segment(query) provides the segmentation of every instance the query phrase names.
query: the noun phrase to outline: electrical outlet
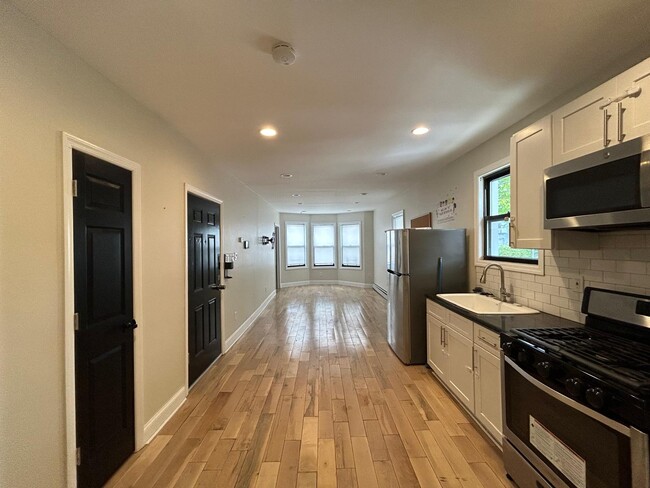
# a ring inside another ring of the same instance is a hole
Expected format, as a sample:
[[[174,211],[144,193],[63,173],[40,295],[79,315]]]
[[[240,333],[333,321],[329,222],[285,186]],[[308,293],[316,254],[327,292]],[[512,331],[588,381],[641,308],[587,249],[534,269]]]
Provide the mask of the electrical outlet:
[[[573,291],[578,292],[582,292],[583,290],[583,277],[581,276],[578,276],[570,278],[570,289]]]

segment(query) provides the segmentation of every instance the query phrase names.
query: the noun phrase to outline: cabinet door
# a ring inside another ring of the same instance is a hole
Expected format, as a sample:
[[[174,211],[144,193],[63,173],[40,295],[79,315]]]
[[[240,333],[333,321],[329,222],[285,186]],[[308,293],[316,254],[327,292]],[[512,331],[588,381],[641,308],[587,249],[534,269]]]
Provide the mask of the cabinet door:
[[[644,135],[650,134],[650,57],[646,60],[625,72],[617,77],[617,93],[619,96],[629,93],[634,93],[641,89],[638,94],[624,99],[613,108],[620,123],[620,128],[615,135],[617,141],[623,142]]]
[[[499,358],[487,351],[481,347],[475,346],[474,349],[476,370],[475,375],[475,416],[486,429],[497,441],[501,442],[502,436],[502,410],[501,387],[500,362]]]
[[[510,242],[512,247],[530,249],[550,249],[552,245],[551,230],[544,230],[544,170],[552,165],[552,150],[551,115],[512,135],[510,146],[511,176],[511,203]]]
[[[447,359],[444,348],[443,336],[444,332],[443,331],[444,325],[438,320],[430,315],[427,315],[427,362],[437,376],[444,382],[446,381]]]
[[[447,385],[461,402],[471,411],[474,412],[474,391],[473,356],[473,342],[456,331],[450,328],[446,328],[446,343],[448,360]]]
[[[553,134],[553,164],[557,164],[616,144],[616,125],[615,106],[610,105],[603,109],[599,108],[617,95],[616,79],[613,79],[562,107],[552,114]]]

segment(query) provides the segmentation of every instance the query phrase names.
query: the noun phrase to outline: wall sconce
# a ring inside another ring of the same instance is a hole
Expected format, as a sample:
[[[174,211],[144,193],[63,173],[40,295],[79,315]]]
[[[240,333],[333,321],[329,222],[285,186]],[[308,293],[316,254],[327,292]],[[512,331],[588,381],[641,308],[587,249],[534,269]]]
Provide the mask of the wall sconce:
[[[266,236],[262,236],[261,239],[261,244],[263,245],[274,244],[275,240],[275,238],[274,236],[270,237]]]

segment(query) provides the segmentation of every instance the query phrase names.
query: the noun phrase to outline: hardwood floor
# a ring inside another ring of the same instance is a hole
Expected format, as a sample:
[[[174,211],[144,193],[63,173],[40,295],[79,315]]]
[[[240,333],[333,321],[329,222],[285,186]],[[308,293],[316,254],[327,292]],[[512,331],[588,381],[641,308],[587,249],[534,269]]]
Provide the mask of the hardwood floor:
[[[191,391],[185,403],[148,446],[132,456],[106,486],[113,487],[252,487],[256,488],[359,487],[509,488],[499,452],[485,439],[424,366],[404,366],[391,351],[385,339],[386,302],[372,290],[333,286],[309,286],[281,290],[246,335],[211,368]]]

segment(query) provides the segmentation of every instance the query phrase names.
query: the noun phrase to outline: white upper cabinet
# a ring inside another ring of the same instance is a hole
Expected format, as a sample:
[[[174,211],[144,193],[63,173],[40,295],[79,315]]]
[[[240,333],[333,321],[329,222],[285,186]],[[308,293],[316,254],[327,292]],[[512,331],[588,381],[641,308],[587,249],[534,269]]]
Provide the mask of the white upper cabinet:
[[[551,230],[544,230],[544,170],[552,165],[552,143],[551,122],[552,118],[550,115],[513,135],[510,142],[511,200],[510,239],[512,247],[523,249],[550,249],[552,245]]]
[[[557,164],[610,146],[616,142],[616,120],[610,102],[617,95],[616,79],[612,79],[559,109],[552,114],[553,120],[553,163]]]
[[[650,57],[642,62],[561,108],[553,113],[553,163],[558,164],[650,133]]]
[[[613,108],[616,112],[617,120],[619,128],[615,137],[622,142],[650,133],[650,57],[644,61],[623,73],[617,77],[617,97],[625,97],[617,102]]]

